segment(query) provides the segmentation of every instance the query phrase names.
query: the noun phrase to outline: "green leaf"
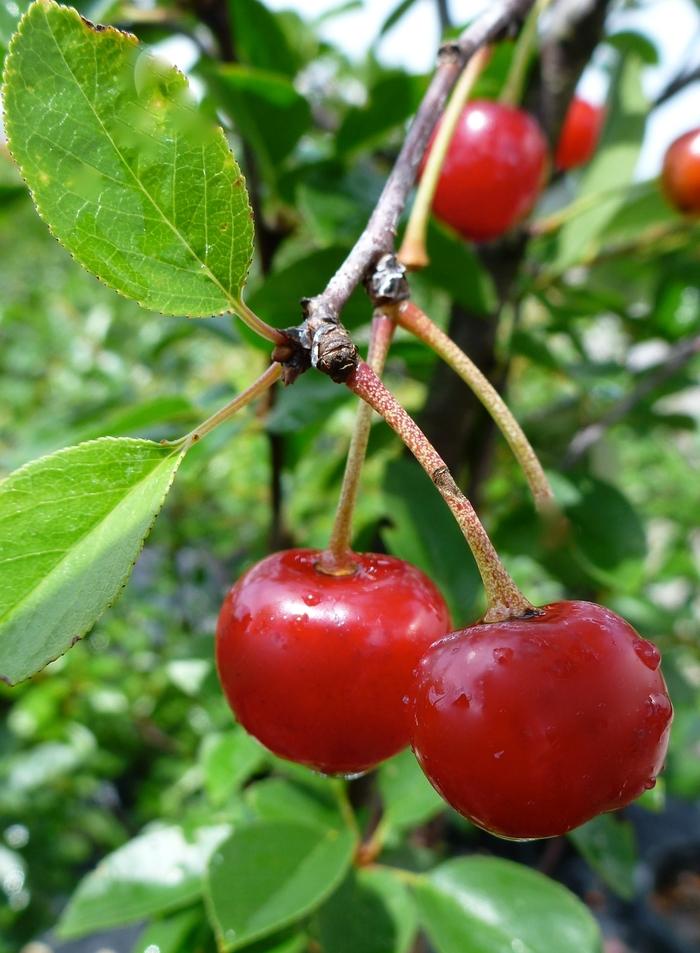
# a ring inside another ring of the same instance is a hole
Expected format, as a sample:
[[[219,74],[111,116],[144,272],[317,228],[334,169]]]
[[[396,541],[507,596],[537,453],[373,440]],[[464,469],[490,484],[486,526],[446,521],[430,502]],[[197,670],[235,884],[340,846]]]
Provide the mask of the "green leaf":
[[[323,787],[313,787],[300,781],[290,781],[279,778],[269,778],[251,785],[246,792],[246,801],[261,819],[268,821],[296,821],[301,818],[306,823],[316,825],[322,829],[344,827],[337,800],[333,794],[330,783]]]
[[[16,29],[19,18],[26,10],[29,5],[29,0],[0,0],[0,45],[7,49],[11,38]]]
[[[353,108],[348,111],[336,135],[335,144],[338,154],[346,154],[367,149],[383,140],[388,132],[400,125],[415,112],[425,89],[425,78],[400,71],[384,72],[368,91],[368,102],[366,106]]]
[[[379,37],[382,37],[390,31],[415,4],[416,0],[400,0],[392,9],[383,22],[379,32]]]
[[[476,566],[461,533],[449,511],[428,478],[418,465],[407,459],[397,459],[389,465],[386,472],[383,491],[386,510],[392,525],[383,529],[382,534],[391,553],[412,563],[427,572],[440,588],[448,603],[453,621],[470,618],[481,591],[481,583]]]
[[[11,685],[35,673],[85,635],[124,587],[185,452],[143,440],[104,438],[63,450],[27,464],[0,483],[0,677]]]
[[[581,494],[578,501],[566,510],[574,530],[573,542],[577,553],[587,570],[600,577],[601,581],[617,580],[618,584],[622,583],[627,572],[633,576],[640,571],[647,550],[644,526],[638,514],[626,497],[615,486],[586,475],[580,483],[579,488]]]
[[[245,185],[221,129],[209,126],[194,107],[183,75],[145,52],[134,37],[110,27],[97,29],[74,10],[47,0],[36,0],[22,20],[6,61],[4,95],[7,138],[39,211],[56,237],[86,269],[110,286],[149,309],[168,314],[202,316],[237,309],[252,255],[252,221]]]
[[[553,271],[559,273],[585,256],[595,251],[597,240],[613,217],[626,202],[627,190],[623,187],[631,185],[640,150],[648,108],[648,104],[642,88],[641,77],[644,62],[637,53],[631,52],[621,61],[614,84],[614,95],[599,149],[583,176],[576,200],[600,194],[599,199],[589,208],[564,225],[560,232],[557,251],[552,264]]]
[[[347,255],[349,249],[345,246],[332,246],[315,251],[307,252],[294,261],[268,275],[263,285],[250,295],[249,302],[252,308],[274,326],[285,327],[300,321],[300,309],[297,304],[302,297],[322,291],[326,276],[335,272]],[[367,321],[369,316],[366,297],[356,290],[343,309],[343,322],[350,327]]]
[[[267,178],[275,182],[279,172],[278,165],[289,155],[300,138],[311,127],[311,112],[307,100],[296,91],[290,80],[282,76],[249,67],[237,65],[225,65],[210,74],[219,93],[220,102],[230,115],[239,134],[249,143]]]
[[[497,299],[492,279],[477,257],[472,244],[465,241],[449,229],[430,219],[427,238],[427,251],[431,262],[422,274],[431,284],[448,292],[453,299],[467,309],[481,315],[491,315],[496,309]]]
[[[204,774],[204,784],[207,795],[213,805],[222,805],[253,775],[261,769],[266,759],[266,752],[259,744],[239,726],[226,733],[206,735],[200,756]]]
[[[386,869],[363,869],[351,873],[318,913],[318,925],[323,953],[406,953],[411,948],[417,927],[415,906],[412,898],[402,883]]]
[[[575,951],[579,953],[600,953],[601,939],[597,924],[585,906],[565,888],[542,875],[521,865],[501,859],[475,856],[448,861],[415,885],[420,918],[437,953],[551,953],[555,951]]]
[[[283,20],[258,0],[227,0],[237,57],[242,63],[259,69],[283,74],[290,77],[294,76],[300,64],[296,54],[289,42],[282,24]]]
[[[299,920],[317,908],[342,881],[352,861],[356,837],[348,830],[323,830],[297,823],[275,822],[260,822],[239,829],[213,854],[209,865],[206,889],[213,922],[221,949],[227,951],[238,949],[253,941],[267,936]]]
[[[191,936],[197,926],[202,922],[203,914],[201,907],[197,907],[177,912],[169,917],[153,922],[141,933],[131,953],[153,953],[154,948],[160,953],[188,953],[192,949]]]
[[[647,65],[655,65],[659,63],[659,52],[655,43],[646,34],[632,30],[624,30],[606,37],[605,42],[624,53],[635,52]]]
[[[406,830],[426,822],[445,808],[445,803],[428,781],[410,750],[405,750],[380,766],[378,773],[378,783],[384,806],[383,822],[398,831]]]
[[[59,935],[65,938],[82,936],[98,930],[138,920],[182,906],[201,895],[203,874],[210,856],[229,831],[228,826],[201,827],[189,837],[179,826],[163,826],[143,833],[106,857],[79,885],[62,916],[58,930]]]
[[[608,886],[625,899],[631,899],[635,892],[634,875],[637,858],[636,842],[634,829],[631,824],[610,814],[605,814],[597,817],[569,833],[569,837],[586,860]]]

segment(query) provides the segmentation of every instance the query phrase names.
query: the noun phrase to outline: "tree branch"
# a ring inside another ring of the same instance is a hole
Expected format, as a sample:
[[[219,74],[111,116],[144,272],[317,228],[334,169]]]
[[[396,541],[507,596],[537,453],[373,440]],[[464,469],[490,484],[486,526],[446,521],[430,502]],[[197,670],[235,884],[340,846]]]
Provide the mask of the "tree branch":
[[[556,0],[551,9],[550,24],[540,50],[540,70],[539,99],[536,112],[551,144],[557,142],[566,113],[582,71],[589,61],[593,51],[600,41],[610,0]]]
[[[646,374],[632,390],[612,406],[598,421],[583,428],[573,437],[564,456],[562,469],[571,469],[603,435],[607,430],[626,416],[628,412],[659,386],[671,377],[700,352],[700,334],[679,342],[671,348],[666,358],[662,363]]]
[[[430,136],[450,92],[467,62],[479,48],[495,40],[508,29],[522,20],[533,4],[533,0],[502,0],[493,4],[463,32],[458,40],[441,48],[437,69],[410,128],[398,157],[367,225],[349,254],[322,293],[305,302],[306,317],[303,336],[312,346],[319,343],[321,331],[324,336],[332,325],[339,326],[339,315],[355,287],[363,280],[369,268],[383,255],[392,252],[399,219],[415,180],[417,170]]]
[[[683,72],[673,78],[660,92],[652,104],[652,109],[655,109],[671,98],[683,89],[695,82],[700,82],[700,63],[694,68]]]

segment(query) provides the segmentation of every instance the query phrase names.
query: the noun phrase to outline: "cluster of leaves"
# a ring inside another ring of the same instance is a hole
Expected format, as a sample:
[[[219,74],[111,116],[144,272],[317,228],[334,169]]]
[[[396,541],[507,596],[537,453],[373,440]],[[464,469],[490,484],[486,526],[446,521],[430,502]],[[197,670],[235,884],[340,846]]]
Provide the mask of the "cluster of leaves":
[[[438,951],[598,949],[599,935],[588,911],[559,885],[510,860],[472,854],[478,835],[448,811],[404,755],[377,771],[370,799],[350,808],[344,785],[272,759],[230,722],[211,667],[211,639],[216,610],[226,584],[265,549],[269,443],[281,451],[286,498],[285,533],[303,545],[325,545],[354,405],[346,391],[310,373],[279,396],[263,421],[246,411],[236,426],[187,452],[168,511],[123,600],[102,620],[88,642],[18,689],[2,688],[0,881],[10,901],[0,914],[1,953],[53,923],[69,893],[59,931],[70,937],[146,919],[134,953],[214,948],[290,953],[305,949],[398,953],[410,949],[419,923]],[[14,145],[42,212],[77,259],[138,302],[178,316],[159,320],[85,277],[36,225],[24,188],[3,155],[1,188],[3,299],[0,312],[0,444],[4,469],[83,440],[98,441],[52,458],[50,483],[40,464],[13,477],[14,504],[10,526],[15,556],[29,556],[51,499],[66,517],[54,550],[70,551],[70,569],[44,580],[47,566],[23,569],[24,600],[0,610],[0,671],[17,680],[60,653],[116,595],[182,456],[159,445],[159,439],[176,437],[248,381],[270,348],[228,316],[188,323],[181,315],[237,310],[247,270],[251,236],[245,193],[206,191],[218,170],[230,184],[237,174],[223,141],[181,104],[182,80],[115,34],[103,35],[62,14],[36,43],[38,78],[52,83],[46,62],[75,35],[73,96],[53,115],[37,105],[31,76],[13,86]],[[700,331],[700,266],[687,233],[655,189],[632,182],[647,113],[640,75],[652,51],[629,35],[616,38],[608,124],[598,155],[578,181],[563,180],[547,195],[550,208],[581,202],[563,227],[532,242],[498,347],[500,360],[510,366],[510,401],[546,463],[557,472],[573,432],[598,418],[649,373],[627,359],[653,343],[661,360],[675,341]],[[226,117],[236,156],[253,155],[261,250],[248,285],[247,302],[273,326],[294,323],[297,298],[321,290],[368,217],[426,78],[382,67],[372,50],[359,69],[294,14],[273,14],[256,0],[230,0],[237,62],[224,64],[205,47],[195,69],[204,90],[201,115]],[[519,475],[501,447],[484,492],[494,539],[525,591],[538,603],[572,594],[610,604],[661,645],[678,714],[666,782],[670,793],[699,796],[697,692],[692,681],[698,608],[692,597],[697,571],[693,548],[698,420],[681,400],[693,379],[690,366],[645,395],[586,457],[555,482],[574,531],[564,550],[543,539]],[[478,576],[457,528],[425,479],[381,426],[374,430],[358,519],[357,548],[381,546],[423,568],[442,586],[457,622],[471,621],[480,609]],[[486,319],[496,309],[496,289],[475,252],[437,224],[430,233],[431,267],[410,281],[415,299],[444,325],[453,302]],[[127,97],[111,120],[130,129],[123,147],[146,159],[138,185],[114,165],[85,183],[80,155],[106,156],[104,131],[87,127],[90,66],[115,67],[90,52],[99,42],[140,78],[137,101]],[[633,893],[634,835],[628,824],[604,817],[570,836],[604,881],[625,897]],[[413,412],[422,406],[435,363],[424,350],[401,336],[392,350],[387,381]],[[134,10],[116,3],[84,15],[123,24],[149,41],[201,27],[195,15],[163,3],[154,23],[133,22]],[[160,95],[168,103],[166,143],[181,134],[176,153],[144,148],[155,129],[133,119],[137,104],[152,121]],[[144,201],[142,184],[170,187],[182,172],[169,223]],[[380,865],[353,866],[360,830],[373,829],[379,812]],[[197,262],[176,235],[183,222],[199,238],[212,227],[212,250]],[[366,334],[369,306],[357,293],[342,316],[360,342]],[[92,239],[107,208],[122,239],[114,255]],[[481,82],[484,95],[498,90],[511,50],[504,44]],[[19,5],[0,3],[0,42],[7,46]],[[237,239],[202,216],[203,203],[237,224]],[[65,183],[78,169],[85,191],[78,200]],[[27,639],[28,621],[40,611],[41,638]],[[421,843],[414,831],[436,818],[434,835]]]

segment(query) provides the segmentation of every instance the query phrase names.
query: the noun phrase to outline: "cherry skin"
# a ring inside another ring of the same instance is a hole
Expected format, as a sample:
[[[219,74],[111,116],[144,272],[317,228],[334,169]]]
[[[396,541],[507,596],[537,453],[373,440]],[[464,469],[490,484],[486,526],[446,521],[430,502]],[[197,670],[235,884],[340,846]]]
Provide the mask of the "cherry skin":
[[[700,127],[681,135],[671,144],[665,154],[662,172],[662,186],[669,201],[679,212],[700,215]]]
[[[494,239],[511,229],[531,211],[543,186],[547,169],[547,147],[545,139],[536,120],[520,109],[496,102],[476,100],[465,105],[447,151],[433,200],[434,214],[466,238],[475,241]]]
[[[434,643],[420,662],[415,690],[413,749],[430,782],[456,810],[489,832],[516,840],[562,835],[598,814],[624,806],[654,784],[666,752],[673,709],[659,668],[660,656],[656,648],[613,612],[588,602],[559,602],[544,607],[537,615],[489,624],[477,624]]]
[[[590,160],[598,144],[605,117],[605,110],[600,106],[595,105],[579,97],[574,97],[566,114],[555,153],[555,165],[558,170],[566,171],[584,165]]]
[[[356,571],[349,575],[330,575],[317,569],[320,551],[297,549],[275,553],[252,567],[228,592],[219,615],[216,640],[217,666],[222,687],[239,722],[264,745],[279,756],[333,775],[362,773],[407,746],[410,739],[410,714],[407,695],[416,665],[428,646],[450,630],[449,612],[437,588],[420,570],[401,560],[387,555],[353,554]]]

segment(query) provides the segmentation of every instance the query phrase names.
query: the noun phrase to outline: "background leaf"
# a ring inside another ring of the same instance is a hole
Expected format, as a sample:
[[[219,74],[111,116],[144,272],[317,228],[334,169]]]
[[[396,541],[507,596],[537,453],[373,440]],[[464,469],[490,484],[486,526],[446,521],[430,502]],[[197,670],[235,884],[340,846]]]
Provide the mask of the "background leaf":
[[[623,898],[630,899],[635,893],[634,875],[637,858],[636,840],[634,830],[630,823],[612,814],[603,814],[572,831],[568,835],[579,851],[605,883]]]
[[[417,918],[413,899],[401,882],[387,870],[375,869],[353,870],[340,887],[318,912],[319,935],[324,953],[407,953],[413,942],[417,926]]]
[[[445,803],[424,775],[411,751],[406,750],[382,764],[378,772],[378,783],[384,806],[383,822],[395,830],[402,831],[424,823],[446,808]]]
[[[28,677],[61,654],[87,632],[124,586],[151,526],[162,505],[185,451],[141,440],[104,438],[64,450],[30,463],[0,483],[0,676],[11,684]]]
[[[112,28],[98,31],[73,10],[46,0],[37,0],[22,20],[6,62],[4,92],[5,120],[9,143],[39,211],[55,235],[81,264],[119,292],[138,301],[143,307],[169,314],[202,316],[234,309],[245,282],[252,253],[252,220],[243,178],[220,129],[209,128],[191,103],[184,76],[141,50],[135,37]]]
[[[463,624],[469,620],[481,591],[480,578],[472,556],[461,533],[449,511],[420,467],[412,461],[402,458],[391,463],[387,469],[384,484],[384,496],[386,511],[393,525],[383,528],[382,534],[391,553],[412,563],[427,572],[438,585],[446,599],[455,625]]]
[[[561,228],[556,255],[552,263],[553,269],[558,273],[577,261],[586,253],[590,253],[598,237],[626,200],[625,186],[630,185],[638,159],[648,104],[642,89],[641,74],[644,60],[636,53],[632,51],[622,58],[613,87],[614,95],[600,144],[595,156],[585,171],[576,200],[602,193],[598,201]]]
[[[162,827],[144,833],[105,858],[81,883],[69,903],[60,921],[59,934],[64,937],[82,936],[113,925],[135,921],[151,915],[172,909],[196,898],[201,894],[204,868],[211,853],[227,834],[227,826],[201,827],[190,836],[177,826]]]
[[[341,882],[351,862],[355,845],[354,834],[348,830],[323,830],[297,823],[259,822],[239,829],[214,853],[208,869],[207,896],[220,945],[226,951],[237,949],[293,923],[314,910]]]
[[[596,922],[583,904],[566,889],[538,873],[509,861],[484,857],[471,857],[447,861],[415,884],[421,921],[438,953],[537,953],[552,953],[556,950],[584,953],[600,953],[601,940]]]

